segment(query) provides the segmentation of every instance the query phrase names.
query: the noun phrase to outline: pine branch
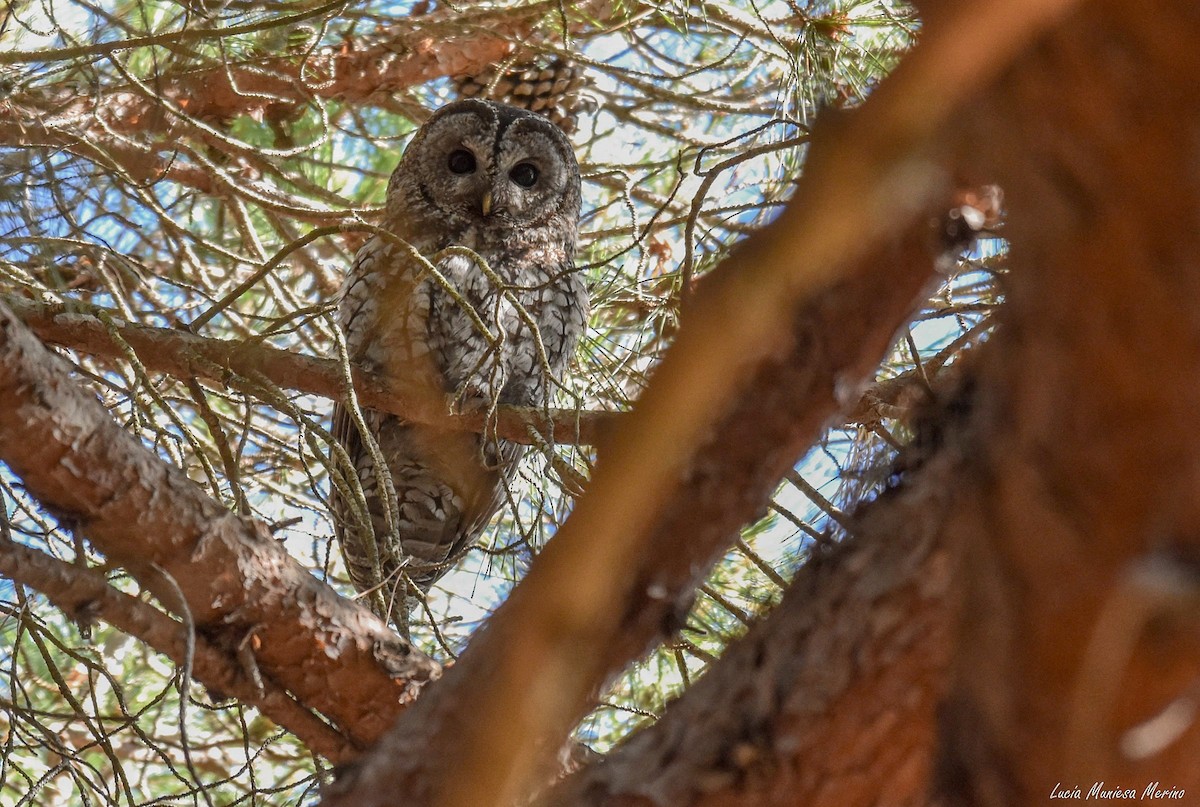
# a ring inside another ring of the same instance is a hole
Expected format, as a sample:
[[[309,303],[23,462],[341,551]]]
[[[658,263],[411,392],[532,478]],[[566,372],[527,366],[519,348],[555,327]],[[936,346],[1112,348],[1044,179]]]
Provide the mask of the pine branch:
[[[205,494],[177,468],[163,461],[115,423],[96,399],[73,382],[63,361],[49,352],[7,308],[0,305],[0,457],[23,482],[26,489],[62,521],[71,525],[112,561],[120,565],[178,615],[183,615],[210,640],[234,647],[254,635],[253,659],[258,668],[307,707],[322,713],[354,743],[362,746],[376,739],[421,685],[440,674],[439,666],[402,641],[374,615],[344,599],[298,564],[261,524],[237,517]]]
[[[173,137],[194,124],[227,121],[238,116],[288,115],[317,100],[359,105],[387,101],[403,91],[441,77],[478,74],[516,52],[517,44],[532,42],[538,23],[548,15],[558,16],[556,3],[542,2],[519,8],[488,9],[465,13],[454,11],[413,19],[374,32],[369,38],[320,47],[309,54],[258,58],[244,64],[232,60],[201,70],[194,69],[155,76],[155,95],[111,89],[101,93],[102,105],[90,94],[70,98],[46,98],[38,94],[14,97],[0,108],[0,132],[16,133],[32,125],[82,134]],[[57,50],[0,52],[0,64],[54,61],[184,41],[214,40],[255,30],[289,25],[297,20],[326,14],[341,3],[328,3],[316,9],[238,28],[192,29]],[[596,2],[575,10],[575,19],[589,20],[588,29],[602,30],[613,9]]]
[[[116,334],[137,353],[139,359],[149,370],[162,372],[181,380],[196,377],[221,385],[244,386],[252,395],[256,390],[251,378],[264,377],[281,388],[336,400],[344,396],[341,371],[335,360],[308,356],[252,342],[201,337],[179,330],[122,322],[112,310],[83,308],[79,305],[44,305],[13,297],[0,298],[41,340],[88,354],[119,360],[126,354],[103,320],[114,321]],[[594,444],[620,415],[616,413],[500,406],[492,422],[486,413],[450,414],[444,410],[433,411],[403,391],[403,378],[391,381],[375,379],[355,370],[355,389],[363,406],[400,415],[413,422],[432,423],[468,431],[487,431],[503,438],[525,444],[540,442],[529,435],[532,428],[541,436],[540,441],[552,440],[559,444]]]
[[[189,649],[185,626],[152,606],[113,588],[98,570],[75,566],[9,540],[0,540],[0,573],[12,580],[40,591],[54,604],[73,618],[89,621],[99,619],[144,642],[182,668],[190,663],[191,675],[211,691],[237,698],[242,704],[256,708],[281,727],[286,728],[314,752],[335,763],[348,760],[362,749],[294,700],[268,676],[255,676],[228,652],[199,635],[192,637],[193,647]]]
[[[222,386],[242,386],[253,395],[256,391],[249,379],[261,377],[286,390],[337,400],[344,395],[340,371],[335,360],[315,357],[252,342],[200,337],[182,330],[121,322],[117,311],[79,304],[41,304],[20,297],[0,295],[1,301],[44,342],[98,357],[123,360],[125,353],[104,321],[113,322],[116,335],[134,349],[145,368],[183,380],[197,377]],[[527,445],[543,445],[551,434],[558,445],[595,445],[617,427],[625,413],[607,411],[499,406],[492,421],[480,412],[461,414],[427,411],[404,395],[403,384],[373,377],[355,369],[355,390],[363,406],[395,414],[414,422],[436,423],[467,431],[492,433],[506,440]],[[869,385],[845,415],[842,424],[871,423],[895,415],[906,395],[919,385],[911,373]],[[531,429],[541,437],[530,436]]]

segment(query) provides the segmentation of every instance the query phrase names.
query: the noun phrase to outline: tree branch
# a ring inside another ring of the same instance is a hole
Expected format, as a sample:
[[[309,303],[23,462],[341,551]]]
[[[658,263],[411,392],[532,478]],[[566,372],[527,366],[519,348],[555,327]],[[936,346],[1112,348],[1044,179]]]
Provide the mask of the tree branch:
[[[231,61],[206,69],[156,76],[156,98],[147,98],[135,92],[105,91],[105,104],[99,107],[91,94],[68,100],[16,97],[0,106],[0,128],[36,126],[104,137],[106,132],[140,138],[153,134],[169,139],[193,121],[218,122],[241,116],[287,115],[301,110],[315,99],[358,105],[389,99],[405,90],[440,77],[479,74],[512,54],[520,42],[533,42],[539,22],[548,14],[558,19],[559,5],[543,1],[525,7],[449,12],[410,19],[378,31],[363,42],[349,39],[301,56],[258,57],[245,63]],[[80,49],[96,53],[109,53],[172,41],[172,36],[190,39],[217,39],[239,32],[235,29],[196,29],[65,49],[0,54],[0,64],[78,58]],[[591,3],[575,11],[574,18],[600,30],[613,11],[608,3]],[[339,4],[328,4],[292,18],[312,16]],[[291,24],[285,18],[256,27]]]
[[[338,199],[329,194],[324,197],[325,206],[283,189],[284,182],[269,183],[260,171],[219,168],[184,158],[177,139],[147,140],[115,135],[102,128],[88,129],[75,119],[65,122],[38,117],[26,120],[6,120],[0,113],[0,139],[13,139],[28,147],[60,148],[86,159],[111,173],[122,174],[133,183],[151,185],[166,180],[210,196],[237,196],[265,209],[286,215],[290,219],[318,225],[327,225],[355,220],[361,213],[347,204],[333,204]]]
[[[180,330],[124,322],[116,310],[87,307],[75,301],[69,304],[42,304],[19,297],[0,295],[1,301],[43,341],[86,354],[123,361],[125,354],[113,331],[136,352],[146,369],[181,379],[200,378],[224,386],[239,386],[254,394],[254,378],[264,378],[281,388],[338,401],[344,394],[341,371],[334,360],[310,356],[257,343],[202,337]],[[490,421],[485,413],[448,414],[444,411],[425,411],[421,402],[408,400],[402,384],[353,370],[354,388],[363,406],[404,417],[413,422],[434,423],[473,432],[487,431],[512,442],[531,445],[553,440],[558,445],[596,445],[627,413],[589,410],[499,406]],[[875,423],[919,383],[913,375],[903,375],[871,385],[845,414],[843,423]],[[113,322],[112,331],[104,320]]]
[[[110,586],[101,572],[69,564],[9,540],[0,540],[0,573],[15,581],[40,591],[55,605],[73,618],[86,620],[101,619],[144,642],[182,668],[188,661],[186,627],[153,607]],[[347,761],[362,749],[294,700],[269,677],[263,675],[256,681],[228,652],[200,636],[195,636],[192,661],[192,676],[210,690],[235,697],[242,703],[256,708],[277,724],[291,732],[314,752],[335,763]]]
[[[1194,719],[1200,650],[1196,603],[1200,600],[1200,434],[1195,425],[1200,406],[1200,176],[1198,156],[1200,8],[1187,0],[1158,0],[1140,5],[1134,18],[1120,1],[1094,0],[962,116],[963,169],[1001,182],[1009,204],[1005,235],[1012,241],[1008,293],[979,383],[971,424],[976,442],[963,476],[969,481],[954,528],[964,543],[962,576],[970,594],[956,644],[955,679],[941,740],[942,803],[994,806],[1044,803],[1057,788],[1135,788],[1134,801],[1153,783],[1194,796],[1200,788],[1200,724]],[[1164,220],[1184,223],[1164,233]],[[1074,87],[1066,97],[1052,88]]]
[[[201,491],[179,469],[164,462],[114,422],[100,403],[73,382],[63,361],[49,352],[7,308],[0,304],[0,456],[37,499],[152,592],[173,612],[188,615],[202,637],[225,648],[235,647],[251,633],[257,637],[253,656],[259,669],[305,705],[322,713],[358,746],[375,741],[423,683],[440,675],[440,667],[402,641],[369,611],[342,598],[293,560],[259,523],[237,517]]]
[[[182,379],[197,377],[222,385],[242,386],[253,394],[257,377],[265,378],[282,388],[336,400],[344,396],[342,374],[337,362],[250,342],[201,337],[182,331],[123,322],[116,311],[97,309],[95,314],[80,312],[81,305],[44,305],[13,297],[0,298],[42,340],[88,354],[121,360],[125,355],[114,333],[134,350],[146,368]],[[405,394],[403,379],[386,380],[370,377],[356,369],[353,374],[356,392],[363,406],[403,416],[412,422],[433,423],[469,431],[494,433],[502,438],[525,444],[539,442],[529,434],[531,429],[541,435],[540,440],[565,444],[594,444],[620,415],[616,413],[500,406],[492,422],[486,413],[449,414],[444,410],[432,410],[420,398]],[[115,322],[112,332],[103,320]]]
[[[1187,3],[1158,2],[1130,26],[1119,3],[1091,4],[1044,47],[1020,62],[978,108],[965,110],[966,143],[984,148],[963,159],[967,173],[1001,178],[1010,199],[1011,293],[998,332],[978,358],[978,378],[939,420],[966,419],[953,450],[914,484],[867,507],[851,542],[801,571],[780,608],[724,657],[656,723],[599,765],[560,786],[543,803],[562,806],[652,802],[679,805],[928,804],[931,771],[939,773],[937,803],[1000,805],[1037,803],[1076,786],[1134,790],[1130,801],[1154,790],[1182,795],[1200,786],[1195,762],[1200,736],[1193,709],[1200,656],[1195,609],[1200,596],[1197,535],[1200,437],[1193,425],[1200,403],[1200,280],[1194,269],[1200,238],[1193,226],[1162,247],[1162,216],[1200,219],[1195,169],[1196,51],[1189,45],[1200,32],[1200,15]],[[1144,103],[1146,115],[1114,129],[1112,114]],[[950,657],[954,659],[954,693],[948,703],[938,703]],[[1084,89],[1065,107],[1047,103],[1063,85]],[[960,609],[944,588],[950,578],[968,595]],[[941,749],[934,748],[935,707],[940,707]],[[961,625],[950,626],[948,605],[961,615]]]
[[[595,807],[636,802],[650,794],[657,804],[763,807],[800,804],[827,807],[874,804],[926,804],[937,738],[936,708],[945,689],[951,653],[953,541],[942,530],[960,484],[954,470],[955,455],[948,451],[856,514],[856,532],[843,543],[809,560],[798,572],[779,606],[733,646],[651,726],[631,737],[600,762],[563,781],[537,801],[544,807]]]
[[[339,9],[345,5],[345,0],[333,0],[310,9],[246,24],[215,28],[187,28],[173,32],[163,32],[125,39],[94,43],[59,49],[42,49],[31,51],[6,51],[0,54],[0,64],[44,63],[67,60],[75,61],[84,56],[107,55],[127,50],[155,45],[162,46],[242,35],[279,27],[289,26]]]

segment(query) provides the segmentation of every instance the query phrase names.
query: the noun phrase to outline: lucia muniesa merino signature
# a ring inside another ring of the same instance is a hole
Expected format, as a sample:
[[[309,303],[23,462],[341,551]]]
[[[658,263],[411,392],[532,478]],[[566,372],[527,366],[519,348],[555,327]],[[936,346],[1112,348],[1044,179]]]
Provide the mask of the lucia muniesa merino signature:
[[[1151,782],[1142,789],[1116,786],[1100,781],[1091,784],[1089,789],[1085,791],[1078,785],[1072,786],[1057,782],[1050,794],[1050,799],[1089,800],[1182,800],[1187,792],[1181,788],[1162,786],[1160,782]]]

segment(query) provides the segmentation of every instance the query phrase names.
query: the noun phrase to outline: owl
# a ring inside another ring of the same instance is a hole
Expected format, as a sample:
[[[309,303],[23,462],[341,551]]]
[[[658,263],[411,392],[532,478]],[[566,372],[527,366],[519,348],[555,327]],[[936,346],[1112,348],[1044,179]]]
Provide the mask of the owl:
[[[573,263],[581,203],[581,178],[574,152],[564,133],[542,116],[487,100],[461,100],[439,109],[415,134],[389,181],[383,227],[396,237],[373,236],[359,251],[342,291],[337,315],[351,362],[371,373],[399,383],[409,399],[447,411],[490,410],[497,405],[543,405],[561,381],[585,326],[589,304],[586,288]],[[335,529],[353,585],[406,635],[409,609],[478,537],[501,503],[525,448],[514,443],[364,409],[361,425],[341,403],[333,414],[333,432],[362,488],[334,483],[331,498]]]

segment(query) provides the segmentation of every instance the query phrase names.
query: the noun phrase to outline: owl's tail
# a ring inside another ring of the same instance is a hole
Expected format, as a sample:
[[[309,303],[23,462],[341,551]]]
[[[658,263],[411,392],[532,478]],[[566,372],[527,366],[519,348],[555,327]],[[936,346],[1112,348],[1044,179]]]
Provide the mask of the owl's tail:
[[[521,456],[521,447],[506,443],[489,446],[477,435],[407,423],[394,416],[368,411],[363,414],[386,466],[387,475],[379,473],[374,454],[365,447],[360,432],[339,405],[335,411],[334,436],[347,452],[363,496],[356,508],[334,485],[331,492],[335,529],[352,583],[358,591],[368,596],[374,610],[407,635],[409,612],[472,544],[503,501],[504,485],[511,477]],[[395,510],[391,510],[388,491],[394,491]]]

